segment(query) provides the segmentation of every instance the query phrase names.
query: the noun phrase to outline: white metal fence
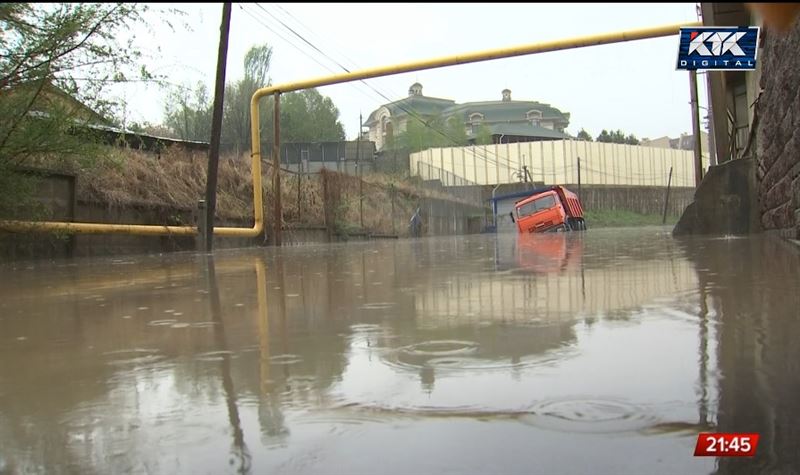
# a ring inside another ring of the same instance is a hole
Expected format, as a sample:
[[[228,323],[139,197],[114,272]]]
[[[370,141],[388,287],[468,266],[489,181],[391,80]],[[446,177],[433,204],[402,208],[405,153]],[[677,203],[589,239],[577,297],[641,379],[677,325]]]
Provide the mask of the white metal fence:
[[[533,142],[445,148],[435,148],[411,154],[410,159],[410,172],[428,180],[438,179],[447,182],[463,181],[482,185],[519,182],[523,180],[523,167],[527,167],[531,179],[549,184],[568,183],[573,184],[578,182],[578,167],[582,184],[644,186],[666,186],[670,168],[673,167],[672,186],[681,187],[695,187],[693,152],[684,150],[569,140],[555,141]],[[703,168],[708,167],[708,159],[704,155]]]

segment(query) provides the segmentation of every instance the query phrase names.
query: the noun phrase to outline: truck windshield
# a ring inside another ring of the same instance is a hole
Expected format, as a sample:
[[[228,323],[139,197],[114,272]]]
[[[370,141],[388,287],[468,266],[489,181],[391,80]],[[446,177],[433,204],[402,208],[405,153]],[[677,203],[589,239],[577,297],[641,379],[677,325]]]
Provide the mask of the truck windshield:
[[[552,195],[548,195],[525,204],[518,208],[518,216],[521,218],[535,213],[539,211],[551,208],[555,205],[555,197]]]

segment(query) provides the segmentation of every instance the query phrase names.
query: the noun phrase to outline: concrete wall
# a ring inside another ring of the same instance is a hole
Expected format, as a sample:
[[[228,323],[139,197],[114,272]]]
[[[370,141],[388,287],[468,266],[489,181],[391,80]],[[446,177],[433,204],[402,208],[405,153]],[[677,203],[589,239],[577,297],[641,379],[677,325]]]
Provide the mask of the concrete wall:
[[[758,118],[757,133],[757,166],[756,170],[758,201],[761,224],[765,230],[782,229],[793,238],[800,238],[800,86],[800,58],[797,53],[800,49],[800,20],[786,36],[771,32],[766,35],[763,54],[758,58],[762,66],[761,85],[763,91],[755,109]]]
[[[63,236],[48,234],[0,234],[0,261],[71,257],[142,254],[197,250],[196,236],[136,236],[108,234]],[[197,210],[146,206],[110,206],[106,204],[75,200],[74,176],[53,174],[41,181],[38,193],[39,201],[51,211],[49,218],[56,220],[103,223],[185,225],[197,226]],[[441,198],[422,198],[419,202],[423,222],[422,235],[440,235],[478,233],[482,230],[485,214],[482,207]],[[398,237],[375,234],[369,230],[351,230],[344,234],[337,234],[323,226],[298,226],[288,223],[284,228],[283,242],[288,245],[388,238]],[[266,233],[256,238],[215,238],[215,249],[251,247],[271,244],[272,227],[269,221],[269,208],[267,212]],[[409,235],[408,222],[410,218],[399,211],[395,217],[397,236]],[[253,221],[247,220],[219,220],[217,226],[251,227]]]
[[[726,235],[742,235],[759,231],[758,214],[755,206],[756,198],[754,164],[753,159],[738,159],[727,161],[711,168],[694,194],[694,201],[687,207],[673,231],[675,235],[703,234]]]
[[[584,209],[591,210],[595,209],[602,210],[624,210],[644,214],[662,214],[666,195],[666,187],[649,187],[635,186],[625,187],[603,186],[581,186],[580,197]],[[676,187],[670,189],[669,203],[667,211],[668,215],[679,216],[692,201],[696,189],[692,187]],[[577,185],[566,185],[568,189],[578,193]]]
[[[485,222],[487,210],[478,206],[473,206],[453,201],[433,198],[424,198],[419,205],[423,222],[423,234],[428,235],[451,235],[480,233]],[[401,230],[406,231],[408,227],[408,222],[403,222]]]
[[[44,213],[41,218],[60,221],[70,221],[76,216],[75,176],[58,172],[37,170],[36,175],[44,174],[37,182],[34,197],[42,206]],[[69,236],[43,235],[17,235],[0,233],[0,259],[22,259],[33,256],[47,257],[51,256],[68,255],[72,253],[75,245],[74,238]]]

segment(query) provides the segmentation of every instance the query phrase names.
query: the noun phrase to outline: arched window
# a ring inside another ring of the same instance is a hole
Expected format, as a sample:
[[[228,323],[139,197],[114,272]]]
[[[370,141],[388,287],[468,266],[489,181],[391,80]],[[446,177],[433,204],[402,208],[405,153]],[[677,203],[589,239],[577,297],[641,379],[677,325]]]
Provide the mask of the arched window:
[[[386,135],[387,126],[390,124],[390,120],[388,116],[386,115],[385,115],[381,117],[380,122],[380,131],[382,136]]]
[[[541,111],[537,110],[531,110],[526,113],[526,119],[534,126],[539,126],[542,115]]]
[[[468,121],[473,134],[476,134],[482,123],[484,119],[484,115],[480,113],[477,112],[469,114],[469,119]]]

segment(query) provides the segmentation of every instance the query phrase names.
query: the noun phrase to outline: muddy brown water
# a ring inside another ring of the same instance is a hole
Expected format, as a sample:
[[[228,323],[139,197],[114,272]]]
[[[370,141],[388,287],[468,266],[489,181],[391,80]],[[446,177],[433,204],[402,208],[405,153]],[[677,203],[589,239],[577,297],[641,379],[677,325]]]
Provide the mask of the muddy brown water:
[[[217,252],[213,258],[193,253],[0,265],[0,473],[287,473],[351,474],[362,473],[631,473],[796,473],[800,468],[800,252],[790,244],[765,237],[672,239],[667,228],[656,227],[521,239],[514,235],[485,235]],[[758,432],[762,437],[755,458],[693,457],[697,434],[701,432]]]

